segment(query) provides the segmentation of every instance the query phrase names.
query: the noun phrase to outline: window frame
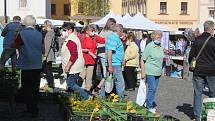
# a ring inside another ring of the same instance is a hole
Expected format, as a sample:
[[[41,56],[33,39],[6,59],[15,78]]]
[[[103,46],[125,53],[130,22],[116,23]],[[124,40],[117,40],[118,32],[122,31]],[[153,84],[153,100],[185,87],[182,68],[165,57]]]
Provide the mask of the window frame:
[[[160,2],[160,14],[162,15],[163,14],[167,14],[167,2]]]
[[[181,2],[181,13],[179,14],[184,15],[188,15],[188,2]]]
[[[213,17],[215,17],[214,13],[215,15],[215,10],[213,9],[209,9],[209,17],[215,18]],[[214,14],[211,14],[212,13]]]
[[[64,8],[63,6],[64,10],[64,14],[65,16],[69,16],[71,12],[70,8],[70,4],[64,4]],[[68,7],[68,11],[66,11],[66,7]],[[67,12],[68,12],[68,13],[67,14]]]
[[[28,3],[28,0],[19,0],[19,8],[27,8],[27,3]],[[24,3],[24,2],[26,2]],[[25,4],[25,5],[24,5]]]
[[[56,15],[56,4],[51,4],[51,15]],[[54,8],[53,9],[53,7],[54,7]]]

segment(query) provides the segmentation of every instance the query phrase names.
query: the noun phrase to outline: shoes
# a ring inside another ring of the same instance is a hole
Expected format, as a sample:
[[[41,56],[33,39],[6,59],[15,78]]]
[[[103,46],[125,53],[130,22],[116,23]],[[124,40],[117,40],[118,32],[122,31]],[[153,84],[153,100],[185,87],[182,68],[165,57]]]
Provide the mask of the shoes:
[[[146,108],[147,108],[147,106],[146,102],[142,105]]]
[[[47,92],[53,92],[53,88],[48,86],[47,83],[45,86],[41,88],[43,90]]]
[[[155,108],[151,108],[149,109],[148,110],[148,111],[154,114],[156,114],[156,109]]]
[[[209,89],[206,85],[203,89],[204,92],[209,92]]]

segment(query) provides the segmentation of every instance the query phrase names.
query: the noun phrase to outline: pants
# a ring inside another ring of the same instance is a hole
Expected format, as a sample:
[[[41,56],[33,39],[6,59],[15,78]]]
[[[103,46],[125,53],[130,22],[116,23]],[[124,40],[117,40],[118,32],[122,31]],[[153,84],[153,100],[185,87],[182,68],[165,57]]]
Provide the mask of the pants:
[[[101,58],[103,57],[99,58],[101,59],[102,69],[104,78],[106,75],[107,70],[106,67],[105,62],[105,58]]]
[[[124,70],[125,84],[126,82],[127,89],[133,89],[131,88],[135,89],[137,81],[137,77],[136,68],[137,67],[125,66]]]
[[[113,66],[113,76],[117,79],[113,81],[115,82],[114,83],[116,87],[116,91],[119,97],[119,100],[122,100],[124,96],[125,83],[124,80],[122,72],[122,70],[121,66]],[[105,83],[104,81],[101,91],[101,97],[105,98]]]
[[[76,92],[85,100],[87,100],[89,98],[89,94],[82,88],[77,84],[77,82],[79,78],[79,74],[68,74],[67,83],[68,89],[72,90]]]
[[[154,107],[153,105],[157,89],[159,82],[159,80],[160,76],[158,76],[146,75],[146,80],[148,84],[147,98],[146,102],[148,110],[149,109],[150,109]]]
[[[0,62],[0,66],[2,69],[5,65],[5,64],[9,58],[11,58],[12,66],[13,70],[14,68],[15,70],[17,57],[16,53],[16,49],[12,48],[4,48],[2,53],[1,56]]]
[[[92,81],[93,75],[94,65],[85,65],[85,67],[82,73],[81,74],[82,79],[84,80],[85,78],[85,82],[84,89],[86,89],[88,91],[90,91],[92,87]]]
[[[38,113],[38,111],[39,111],[37,106],[39,97],[39,93],[40,79],[41,69],[36,69],[32,70],[22,70],[21,73],[21,80],[22,92],[24,97],[24,101],[26,105],[27,109],[27,111],[31,112],[32,113]]]
[[[193,109],[194,115],[197,121],[200,121],[201,112],[202,102],[202,97],[203,89],[206,83],[208,83],[209,91],[209,95],[211,98],[215,98],[215,76],[200,76],[194,75],[193,77],[193,81],[194,95],[194,99],[193,104],[194,108]]]
[[[43,71],[46,75],[46,79],[50,88],[51,86],[53,89],[54,85],[54,78],[52,68],[52,61],[47,61],[49,62],[44,61],[43,64]]]

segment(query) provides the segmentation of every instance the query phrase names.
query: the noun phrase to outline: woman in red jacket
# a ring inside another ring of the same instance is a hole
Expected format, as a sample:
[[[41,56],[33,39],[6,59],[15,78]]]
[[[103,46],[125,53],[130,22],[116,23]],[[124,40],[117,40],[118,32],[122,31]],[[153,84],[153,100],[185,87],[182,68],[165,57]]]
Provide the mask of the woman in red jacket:
[[[96,55],[97,43],[105,44],[105,39],[95,34],[95,30],[94,25],[89,25],[85,28],[85,32],[83,34],[79,35],[79,38],[81,42],[82,46],[83,55],[85,62],[85,68],[82,74],[81,75],[82,78],[85,79],[84,89],[87,89],[85,90],[90,91],[92,86],[92,81],[93,73],[95,62]]]

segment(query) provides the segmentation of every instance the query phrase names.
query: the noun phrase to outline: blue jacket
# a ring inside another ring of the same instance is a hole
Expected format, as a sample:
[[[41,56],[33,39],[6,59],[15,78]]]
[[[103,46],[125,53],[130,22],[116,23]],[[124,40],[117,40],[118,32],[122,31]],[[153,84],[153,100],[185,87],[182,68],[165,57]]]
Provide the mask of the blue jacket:
[[[3,41],[3,48],[11,48],[11,46],[15,40],[17,34],[21,29],[22,28],[20,23],[18,22],[10,22],[10,23],[6,25],[6,26],[3,30],[1,35],[4,37],[5,37]]]
[[[19,50],[18,67],[23,70],[41,69],[42,67],[42,34],[35,29],[30,27],[26,27],[28,28],[23,29],[20,33],[21,38],[23,42],[23,45],[20,46]]]

